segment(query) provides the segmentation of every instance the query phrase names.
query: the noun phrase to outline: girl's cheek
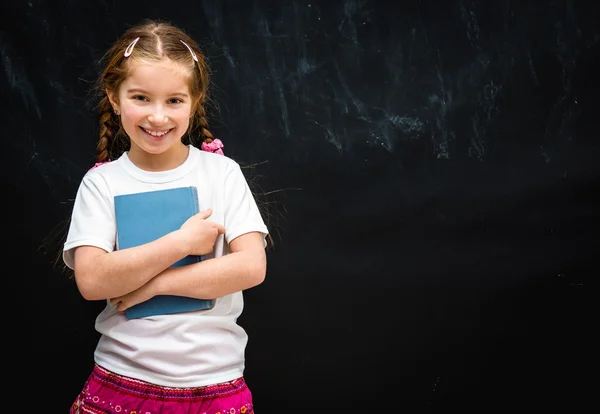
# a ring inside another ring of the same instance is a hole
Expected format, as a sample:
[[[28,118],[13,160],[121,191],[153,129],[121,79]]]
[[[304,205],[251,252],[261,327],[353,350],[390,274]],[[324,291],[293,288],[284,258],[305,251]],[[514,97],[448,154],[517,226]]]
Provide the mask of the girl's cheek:
[[[132,105],[125,108],[124,109],[124,113],[127,117],[134,118],[142,118],[147,115],[145,110],[138,106]]]

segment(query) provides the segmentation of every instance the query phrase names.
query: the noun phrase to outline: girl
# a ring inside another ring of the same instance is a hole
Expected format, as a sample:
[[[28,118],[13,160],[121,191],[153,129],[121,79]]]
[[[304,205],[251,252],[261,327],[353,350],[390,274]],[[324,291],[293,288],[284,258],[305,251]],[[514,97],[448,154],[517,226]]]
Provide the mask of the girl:
[[[107,300],[106,308],[97,317],[95,327],[101,335],[94,354],[95,367],[71,408],[71,413],[124,413],[133,414],[182,413],[254,413],[252,399],[243,377],[246,333],[236,322],[243,309],[242,291],[262,283],[266,272],[265,248],[268,231],[238,163],[222,155],[220,142],[208,132],[204,105],[207,101],[208,71],[205,60],[196,43],[179,29],[165,22],[149,22],[130,28],[108,51],[105,57],[106,65],[97,85],[100,93],[100,138],[97,145],[97,165],[84,176],[77,192],[63,254],[64,263],[74,271],[76,283],[81,294],[86,300]],[[115,251],[116,233],[114,197],[118,195],[195,185],[202,206],[208,207],[185,222],[181,228],[148,244]],[[155,296],[164,294],[217,300],[212,309],[128,320],[123,311]],[[205,255],[206,260],[188,266],[169,267],[190,254]],[[196,135],[202,135],[205,151],[200,151],[193,141]]]

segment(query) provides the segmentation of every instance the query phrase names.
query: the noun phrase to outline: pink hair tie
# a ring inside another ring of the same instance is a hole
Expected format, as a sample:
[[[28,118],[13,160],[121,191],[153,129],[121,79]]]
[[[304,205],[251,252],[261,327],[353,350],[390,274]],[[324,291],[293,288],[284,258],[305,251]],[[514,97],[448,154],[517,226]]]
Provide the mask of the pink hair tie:
[[[111,162],[111,160],[107,160],[109,161],[95,163],[93,167],[92,167],[87,171],[90,171],[104,164],[106,164],[110,162]]]
[[[213,139],[210,143],[202,142],[201,147],[203,151],[215,153],[220,155],[224,155],[224,153],[221,148],[225,147],[220,139]]]

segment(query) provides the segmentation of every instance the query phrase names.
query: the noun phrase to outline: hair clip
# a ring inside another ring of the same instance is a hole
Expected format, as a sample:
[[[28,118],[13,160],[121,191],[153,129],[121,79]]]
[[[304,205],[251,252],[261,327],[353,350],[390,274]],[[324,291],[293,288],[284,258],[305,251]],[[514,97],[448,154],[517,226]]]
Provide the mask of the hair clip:
[[[126,49],[124,53],[125,58],[130,56],[132,52],[134,47],[140,38],[141,37],[137,37],[136,39],[132,41]]]
[[[197,63],[198,61],[198,59],[196,55],[190,46],[184,42],[184,41],[180,39],[180,42],[186,46],[189,50],[193,58]]]

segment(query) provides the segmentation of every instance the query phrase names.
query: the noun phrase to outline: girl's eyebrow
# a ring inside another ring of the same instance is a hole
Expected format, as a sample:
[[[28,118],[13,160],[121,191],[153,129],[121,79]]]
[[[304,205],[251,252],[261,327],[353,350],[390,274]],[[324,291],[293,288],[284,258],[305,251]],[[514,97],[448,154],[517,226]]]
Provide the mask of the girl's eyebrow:
[[[128,89],[127,92],[128,94],[135,93],[148,94],[145,90],[137,88],[130,88],[132,89]],[[169,96],[177,96],[187,98],[188,96],[186,93],[178,92],[177,93],[169,94]]]

